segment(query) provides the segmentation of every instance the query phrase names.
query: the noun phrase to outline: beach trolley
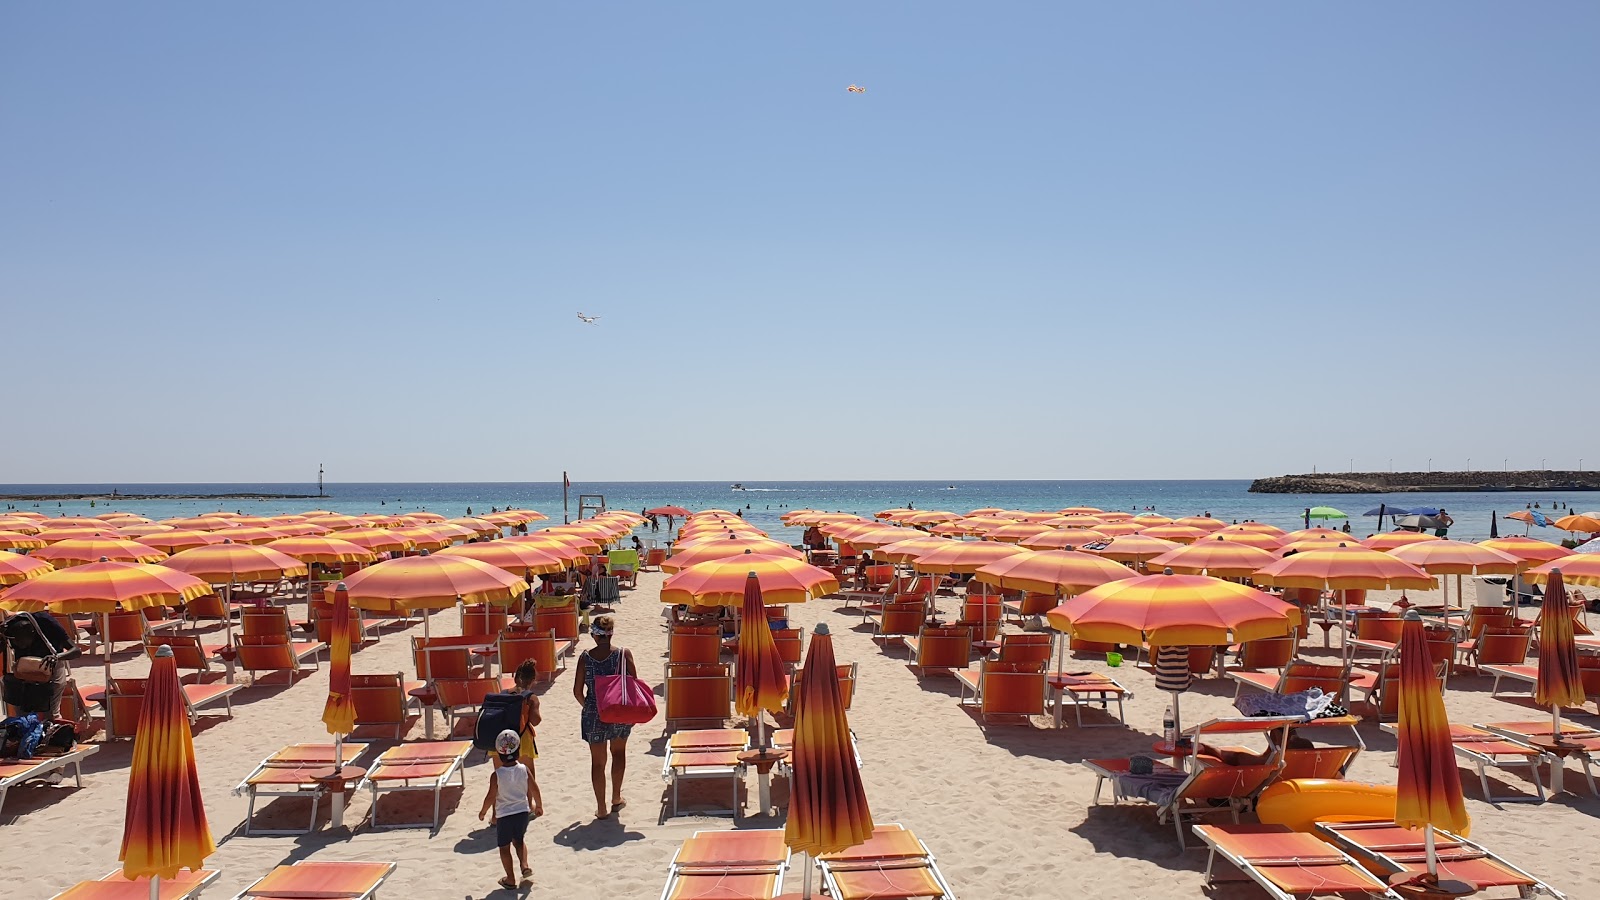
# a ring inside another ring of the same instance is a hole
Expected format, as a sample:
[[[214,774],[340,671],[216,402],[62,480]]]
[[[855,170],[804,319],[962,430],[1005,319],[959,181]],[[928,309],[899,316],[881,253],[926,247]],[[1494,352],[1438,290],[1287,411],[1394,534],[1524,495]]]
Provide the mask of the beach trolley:
[[[303,861],[288,865],[279,866],[235,896],[231,900],[303,900],[307,898],[337,898],[341,900],[369,900],[376,897],[378,890],[398,866],[391,862],[324,862]]]

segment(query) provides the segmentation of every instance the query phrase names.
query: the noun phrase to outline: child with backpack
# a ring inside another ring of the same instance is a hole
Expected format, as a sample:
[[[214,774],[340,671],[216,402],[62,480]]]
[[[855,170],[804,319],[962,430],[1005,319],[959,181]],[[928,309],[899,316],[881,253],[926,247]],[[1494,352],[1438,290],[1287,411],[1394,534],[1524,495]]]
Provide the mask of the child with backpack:
[[[533,817],[543,816],[542,796],[536,780],[535,763],[538,757],[534,730],[542,719],[539,698],[532,692],[538,671],[532,659],[522,661],[515,671],[512,691],[486,695],[480,709],[474,739],[474,745],[492,754],[498,754],[498,737],[508,731],[519,736],[518,758],[527,768]],[[497,767],[501,764],[498,755],[491,755]]]
[[[498,883],[503,889],[516,890],[519,885],[512,866],[512,849],[515,848],[523,880],[531,879],[532,871],[528,858],[525,837],[530,817],[530,801],[536,789],[528,767],[519,760],[521,738],[516,731],[506,729],[499,734],[495,742],[497,758],[479,816],[480,821],[493,810],[493,823],[496,827],[498,848],[505,875]]]

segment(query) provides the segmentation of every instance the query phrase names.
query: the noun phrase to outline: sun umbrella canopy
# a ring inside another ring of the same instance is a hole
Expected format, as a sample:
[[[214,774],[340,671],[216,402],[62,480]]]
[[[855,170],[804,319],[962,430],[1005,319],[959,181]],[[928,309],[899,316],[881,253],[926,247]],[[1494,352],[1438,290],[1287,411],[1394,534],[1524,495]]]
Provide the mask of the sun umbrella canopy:
[[[1052,627],[1091,641],[1133,644],[1144,642],[1157,646],[1217,645],[1286,635],[1300,622],[1300,611],[1291,604],[1282,602],[1250,587],[1205,576],[1157,574],[1109,582],[1070,599],[1046,614]]]
[[[175,529],[169,531],[145,535],[137,542],[168,553],[175,553],[194,548],[223,542],[226,538],[220,533],[208,531]]]
[[[191,576],[162,566],[119,562],[99,562],[50,572],[13,586],[0,593],[0,608],[10,612],[31,612],[45,610],[55,613],[103,613],[162,605],[176,605],[212,593],[210,586]]]
[[[360,608],[388,608],[391,604],[407,610],[445,609],[464,601],[468,605],[484,603],[506,605],[529,589],[527,582],[496,567],[474,559],[441,555],[405,557],[377,563],[350,575],[344,581],[352,604]]]
[[[0,553],[0,585],[9,585],[39,577],[55,569],[48,561],[13,553]]]
[[[1600,587],[1600,554],[1572,554],[1540,565],[1524,573],[1524,578],[1534,583],[1545,583],[1551,576],[1553,572],[1559,569],[1564,582],[1589,586]]]
[[[662,564],[662,569],[667,572],[677,572],[700,563],[744,555],[748,553],[804,560],[804,555],[786,544],[765,538],[745,539],[732,538],[726,539],[714,538],[688,545],[669,556]]]
[[[1142,561],[1178,548],[1183,545],[1176,542],[1139,534],[1114,537],[1106,547],[1092,551],[1106,558],[1121,561]]]
[[[849,542],[858,548],[870,550],[902,541],[918,539],[927,536],[922,532],[908,528],[880,528],[857,534],[851,538]]]
[[[1215,518],[1206,516],[1190,516],[1177,518],[1173,524],[1183,526],[1198,528],[1208,532],[1216,531],[1227,527],[1227,523],[1221,521]]]
[[[785,827],[785,840],[792,851],[815,855],[838,852],[863,843],[873,835],[874,825],[851,743],[850,729],[838,680],[833,646],[827,624],[818,624],[813,632],[796,695],[789,812]]]
[[[652,508],[646,510],[646,515],[673,517],[674,518],[683,518],[690,515],[690,510],[680,506],[669,505]]]
[[[1441,539],[1410,544],[1394,549],[1390,555],[1417,566],[1432,575],[1495,574],[1514,574],[1523,566],[1519,560],[1502,552],[1477,544]]]
[[[211,530],[224,529],[234,527],[232,522],[227,518],[211,515],[205,516],[172,518],[161,520],[160,524],[168,525],[178,529]]]
[[[1563,570],[1557,567],[1549,574],[1539,619],[1538,665],[1534,695],[1539,704],[1550,707],[1557,716],[1561,706],[1582,708],[1587,700],[1579,662],[1572,617],[1564,585]]]
[[[383,529],[362,527],[336,530],[332,534],[335,538],[355,544],[376,553],[393,552],[401,552],[415,548],[415,542],[404,535]]]
[[[1046,520],[1043,524],[1061,528],[1085,528],[1094,529],[1108,521],[1102,517],[1091,515],[1065,515]]]
[[[1555,520],[1552,524],[1557,528],[1571,532],[1580,532],[1591,533],[1600,532],[1600,515],[1588,513],[1568,515]]]
[[[1528,564],[1544,563],[1570,555],[1573,552],[1559,545],[1523,536],[1508,536],[1510,537],[1492,539],[1479,542],[1479,546],[1487,547],[1512,556]]]
[[[1281,538],[1287,534],[1283,529],[1266,523],[1247,521],[1236,524],[1229,525],[1219,531],[1224,534],[1240,532],[1265,534]]]
[[[501,527],[494,523],[479,518],[469,517],[447,519],[448,523],[467,528],[477,534],[497,534]]]
[[[1126,567],[1090,553],[1066,550],[1018,553],[978,568],[974,576],[977,581],[998,586],[1006,590],[1018,590],[1049,594],[1074,594],[1110,582],[1134,577],[1136,573]]]
[[[1219,537],[1231,544],[1250,547],[1270,552],[1276,554],[1282,543],[1281,538],[1269,533],[1252,531],[1229,531],[1223,530],[1215,532],[1208,536],[1207,541]]]
[[[1308,514],[1310,518],[1323,520],[1332,519],[1343,519],[1348,517],[1345,513],[1335,508],[1327,506],[1317,506],[1311,508]]]
[[[944,538],[932,536],[922,537],[904,540],[878,547],[873,550],[874,557],[877,561],[892,563],[907,563],[919,556],[942,548],[955,542]]]
[[[988,541],[956,542],[920,555],[911,561],[916,572],[938,574],[953,573],[970,574],[982,567],[1018,553],[1028,552],[1014,545]]]
[[[235,544],[227,541],[180,552],[163,561],[163,565],[215,584],[280,580],[305,577],[309,573],[306,565],[293,557],[266,547],[247,544]]]
[[[839,586],[837,580],[827,571],[789,557],[745,553],[739,556],[702,562],[679,571],[664,582],[661,593],[661,602],[706,606],[734,606],[742,603],[748,576],[752,571],[758,577],[764,601],[768,604],[798,603],[836,592]]]
[[[1170,517],[1154,514],[1142,514],[1133,516],[1129,521],[1144,528],[1148,528],[1163,525],[1172,524],[1174,520]]]
[[[763,710],[775,714],[782,710],[787,701],[790,686],[788,673],[771,633],[765,610],[759,577],[753,573],[747,574],[741,611],[734,687],[736,712],[746,716],[756,716]]]
[[[1206,529],[1174,524],[1149,527],[1140,533],[1146,536],[1186,544],[1192,543],[1205,537],[1210,533]]]
[[[280,539],[267,544],[266,548],[283,554],[304,563],[318,563],[326,566],[346,564],[366,564],[375,560],[375,554],[357,545],[333,537],[311,536],[300,536]]]
[[[1216,535],[1167,552],[1150,560],[1150,567],[1167,567],[1180,574],[1201,574],[1225,578],[1239,578],[1249,576],[1260,569],[1277,561],[1277,557],[1269,551],[1235,542],[1224,535]]]
[[[166,553],[143,544],[119,538],[86,538],[64,540],[39,550],[32,551],[31,556],[49,561],[58,568],[82,565],[103,560],[126,562],[150,563],[165,559]]]
[[[1257,572],[1253,577],[1255,584],[1281,587],[1314,588],[1333,590],[1368,589],[1397,589],[1432,590],[1438,587],[1433,577],[1421,569],[1387,554],[1354,545],[1300,552],[1277,561]]]
[[[566,562],[557,555],[536,545],[506,541],[495,541],[455,546],[441,551],[436,555],[443,557],[461,557],[479,560],[514,574],[558,574],[567,568]]]
[[[1099,516],[1105,512],[1099,508],[1088,506],[1074,506],[1061,509],[1057,512],[1061,515],[1082,515]]]
[[[1394,531],[1374,535],[1359,542],[1363,547],[1384,552],[1389,552],[1400,547],[1410,544],[1441,540],[1437,536],[1420,532],[1406,531]]]
[[[106,523],[101,523],[98,527],[92,528],[81,526],[76,526],[61,528],[46,528],[36,533],[34,536],[48,544],[52,544],[67,540],[96,539],[119,539],[125,537]]]
[[[171,648],[161,647],[151,664],[136,732],[129,775],[123,836],[119,856],[125,878],[176,877],[180,869],[199,870],[215,848],[203,804],[186,703]]]
[[[1026,523],[1021,522],[993,529],[987,536],[992,540],[1009,543],[1017,543],[1024,539],[1029,538],[1053,530],[1050,526],[1034,523]]]
[[[37,549],[45,547],[46,543],[34,536],[12,531],[0,530],[0,549]]]
[[[1406,612],[1399,648],[1398,721],[1397,728],[1398,778],[1395,822],[1403,828],[1420,829],[1430,826],[1461,834],[1467,833],[1471,822],[1466,812],[1447,714],[1427,644],[1426,630],[1416,611]]]
[[[1096,530],[1084,528],[1061,528],[1047,531],[1019,541],[1019,546],[1034,550],[1057,550],[1083,547],[1088,544],[1107,542],[1111,540],[1111,536]]]

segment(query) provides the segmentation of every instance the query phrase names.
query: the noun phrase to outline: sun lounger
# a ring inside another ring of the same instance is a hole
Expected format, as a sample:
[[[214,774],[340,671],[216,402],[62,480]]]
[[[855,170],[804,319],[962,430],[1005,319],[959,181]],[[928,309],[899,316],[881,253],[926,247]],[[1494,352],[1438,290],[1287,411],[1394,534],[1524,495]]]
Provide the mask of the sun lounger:
[[[794,741],[794,729],[775,729],[771,735],[772,749],[792,754]],[[857,768],[863,767],[865,763],[859,751],[858,740],[853,728],[850,733],[851,746]],[[781,774],[786,775],[792,773],[792,755],[779,763],[776,770]]]
[[[1444,831],[1435,830],[1435,847],[1439,862],[1439,878],[1471,882],[1480,892],[1495,888],[1511,888],[1521,897],[1530,897],[1537,893],[1563,900],[1566,895],[1500,857],[1482,845]],[[1342,823],[1322,822],[1318,824],[1319,830],[1358,859],[1395,874],[1419,875],[1427,872],[1424,836],[1422,832],[1399,827],[1391,822]]]
[[[279,866],[249,887],[235,895],[232,900],[348,900],[368,900],[377,896],[377,891],[397,867],[393,862],[320,862],[302,861],[291,865]]]
[[[1096,673],[1052,673],[1047,676],[1046,685],[1055,696],[1054,724],[1059,730],[1063,725],[1063,705],[1073,706],[1078,727],[1109,727],[1126,724],[1123,701],[1132,698],[1133,693],[1107,675]],[[1082,719],[1082,711],[1085,705],[1096,704],[1104,711],[1109,713],[1109,704],[1114,701],[1117,706],[1117,722],[1093,723],[1086,726]]]
[[[1551,752],[1551,793],[1560,793],[1563,789],[1565,758],[1569,756],[1577,758],[1580,763],[1592,794],[1600,796],[1593,773],[1593,766],[1600,751],[1600,732],[1573,723],[1562,723],[1561,740],[1564,745],[1559,756]],[[1480,724],[1476,727],[1550,753],[1546,746],[1554,735],[1550,721],[1525,721]]]
[[[126,879],[119,868],[98,880],[81,882],[54,896],[51,900],[148,900],[150,896],[150,878]],[[199,896],[204,889],[217,879],[219,872],[202,868],[198,871],[182,870],[174,877],[161,879],[158,886],[159,900],[190,900]]]
[[[393,727],[395,740],[401,739],[410,721],[409,710],[416,701],[409,692],[423,687],[425,683],[420,681],[406,681],[400,673],[351,675],[351,695],[355,708],[355,720],[358,727]]]
[[[1319,664],[1293,659],[1281,672],[1265,671],[1261,672],[1233,670],[1227,676],[1236,683],[1235,700],[1245,688],[1281,694],[1295,693],[1318,687],[1325,693],[1339,694],[1344,690],[1347,671],[1344,666]]]
[[[1139,798],[1156,806],[1159,822],[1173,821],[1180,848],[1186,847],[1183,819],[1224,811],[1230,812],[1237,823],[1239,812],[1249,807],[1261,790],[1273,781],[1283,766],[1283,754],[1289,727],[1301,721],[1300,717],[1261,717],[1218,718],[1198,725],[1187,734],[1192,746],[1204,744],[1222,752],[1251,752],[1247,748],[1217,747],[1215,741],[1249,735],[1269,738],[1262,762],[1231,765],[1204,755],[1192,755],[1188,772],[1157,763],[1149,776],[1132,774],[1128,760],[1084,760],[1084,764],[1097,774],[1094,802],[1098,804],[1101,786],[1108,777],[1114,781],[1114,800]],[[1278,732],[1276,741],[1269,739],[1272,732]]]
[[[665,681],[665,729],[669,732],[679,725],[692,722],[721,727],[733,712],[732,694],[733,680],[730,666],[726,664],[668,663]]]
[[[966,669],[971,656],[973,633],[968,627],[923,627],[918,635],[905,638],[905,643],[914,660],[913,667],[919,678],[931,670],[950,672]]]
[[[1530,691],[1537,680],[1537,665],[1522,664],[1486,665],[1479,667],[1480,673],[1494,676],[1494,682],[1491,688],[1491,696],[1497,695],[1501,688],[1502,679],[1528,684]]]
[[[486,696],[491,693],[511,691],[514,687],[514,675],[468,678],[438,678],[433,681],[433,687],[437,696],[437,705],[443,710],[451,736],[458,736],[457,730],[475,727],[477,712],[481,707]]]
[[[107,711],[107,736],[112,739],[135,738],[144,700],[147,678],[113,678],[111,691],[107,694],[103,688],[90,691],[87,695],[89,699],[101,702]],[[232,719],[231,696],[242,689],[242,685],[222,683],[190,684],[182,684],[185,703],[191,725],[198,723],[200,709],[219,703],[224,705],[224,717]]]
[[[370,819],[373,828],[417,827],[413,824],[379,825],[378,818],[380,794],[401,791],[432,791],[434,796],[434,811],[431,827],[435,830],[439,828],[442,791],[453,777],[465,788],[464,765],[473,742],[464,740],[401,744],[382,753],[358,788],[370,788],[373,795]]]
[[[274,634],[236,635],[237,659],[235,665],[251,674],[252,682],[256,681],[258,672],[287,672],[291,683],[297,676],[319,670],[318,656],[326,647],[324,643],[294,641],[287,637]],[[312,664],[310,669],[302,668],[301,663],[309,659]]]
[[[501,673],[514,673],[524,660],[534,660],[537,680],[552,681],[566,668],[561,661],[572,648],[575,642],[557,639],[552,629],[541,632],[519,629],[502,632],[499,637],[499,657]]]
[[[723,832],[699,831],[685,841],[672,860],[661,900],[770,900],[780,893],[789,855],[782,829]]]
[[[0,759],[0,808],[2,808],[9,789],[23,783],[47,778],[53,773],[64,771],[68,766],[72,767],[76,786],[82,788],[81,764],[84,758],[99,752],[99,745],[83,743],[75,745],[70,751],[56,755],[38,756],[28,759]]]
[[[1545,790],[1538,771],[1541,764],[1551,761],[1546,753],[1530,746],[1484,728],[1452,723],[1450,727],[1453,747],[1457,756],[1472,764],[1478,775],[1485,800],[1493,802],[1545,801]],[[1502,770],[1525,768],[1536,789],[1536,798],[1518,795],[1496,796],[1491,792],[1486,770],[1491,767]],[[1379,728],[1392,734],[1398,731],[1397,724],[1383,723]]]
[[[962,688],[961,705],[977,707],[982,721],[986,724],[994,717],[1004,717],[1020,724],[1031,724],[1031,717],[1045,714],[1046,677],[1043,662],[1009,662],[984,660],[978,669],[959,669],[954,674]],[[969,689],[974,696],[971,702],[965,698]]]
[[[335,745],[305,743],[290,745],[265,758],[234,790],[234,794],[245,794],[248,800],[243,834],[300,834],[315,830],[319,805],[327,787],[313,776],[329,772],[335,761]],[[258,797],[271,797],[293,796],[311,799],[311,807],[308,828],[302,831],[294,829],[262,830],[253,827],[254,811]],[[345,764],[351,764],[368,749],[365,743],[344,743],[342,753]]]
[[[912,832],[897,824],[876,826],[872,836],[863,844],[840,852],[821,855],[816,861],[821,873],[825,889],[834,900],[877,900],[881,898],[940,898],[954,900],[956,896],[944,878],[931,851]]]
[[[195,672],[198,679],[203,681],[207,675],[227,673],[231,677],[231,667],[213,668],[213,660],[221,661],[221,653],[226,645],[214,644],[202,644],[198,634],[148,634],[143,642],[148,657],[153,660],[159,647],[168,645],[172,649],[177,669]]]
[[[739,755],[749,749],[749,733],[742,729],[705,729],[676,731],[669,739],[662,770],[662,777],[672,790],[668,818],[678,815],[679,785],[681,781],[726,778],[732,783],[732,795],[727,814],[738,817],[738,790],[743,767]],[[718,813],[700,812],[705,815],[714,815]]]
[[[1218,881],[1214,863],[1219,856],[1236,867],[1276,900],[1305,900],[1322,897],[1371,898],[1399,898],[1386,884],[1364,869],[1347,853],[1309,833],[1298,833],[1280,825],[1196,825],[1193,830],[1210,849],[1206,870],[1208,888]]]

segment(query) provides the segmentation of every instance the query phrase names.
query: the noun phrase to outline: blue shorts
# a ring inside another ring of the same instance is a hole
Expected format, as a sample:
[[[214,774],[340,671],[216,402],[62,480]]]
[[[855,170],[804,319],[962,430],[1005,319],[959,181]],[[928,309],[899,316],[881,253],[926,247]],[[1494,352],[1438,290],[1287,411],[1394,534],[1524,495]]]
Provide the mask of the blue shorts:
[[[515,843],[524,843],[526,831],[530,820],[530,812],[523,812],[499,817],[496,822],[497,838],[497,847],[505,847]]]

